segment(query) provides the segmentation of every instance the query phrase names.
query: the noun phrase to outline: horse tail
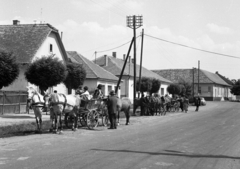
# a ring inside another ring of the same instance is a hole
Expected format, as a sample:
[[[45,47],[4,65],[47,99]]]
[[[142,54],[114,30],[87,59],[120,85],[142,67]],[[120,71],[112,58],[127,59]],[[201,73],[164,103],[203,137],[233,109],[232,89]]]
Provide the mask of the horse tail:
[[[63,113],[64,111],[67,103],[67,99],[65,94],[62,94],[65,100],[63,106]]]

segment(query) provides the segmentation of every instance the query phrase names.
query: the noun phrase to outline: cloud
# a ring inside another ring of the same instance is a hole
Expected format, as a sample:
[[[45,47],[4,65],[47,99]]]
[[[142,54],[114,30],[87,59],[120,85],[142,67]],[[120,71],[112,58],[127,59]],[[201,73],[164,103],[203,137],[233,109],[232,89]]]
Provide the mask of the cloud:
[[[63,31],[63,39],[64,45],[66,48],[66,50],[73,50],[81,52],[83,52],[82,54],[87,54],[84,52],[89,52],[92,53],[97,50],[101,51],[107,49],[115,47],[124,43],[131,39],[132,35],[132,33],[127,27],[119,25],[112,25],[108,27],[104,27],[97,22],[84,22],[80,23],[73,20],[68,20],[61,24],[56,27],[57,28],[58,28],[60,32]]]
[[[126,0],[128,1],[125,1],[124,5],[131,10],[133,10],[133,12],[138,12],[139,10],[139,12],[143,9],[144,3],[139,1],[130,0]]]
[[[71,3],[73,7],[78,8],[80,10],[91,12],[99,12],[103,11],[108,10],[113,6],[113,4],[104,2],[105,1],[100,0],[94,1],[88,1],[90,0],[85,1],[73,0],[69,2]]]
[[[219,34],[230,34],[234,33],[234,31],[227,27],[222,27],[212,23],[208,23],[206,27],[212,32]]]

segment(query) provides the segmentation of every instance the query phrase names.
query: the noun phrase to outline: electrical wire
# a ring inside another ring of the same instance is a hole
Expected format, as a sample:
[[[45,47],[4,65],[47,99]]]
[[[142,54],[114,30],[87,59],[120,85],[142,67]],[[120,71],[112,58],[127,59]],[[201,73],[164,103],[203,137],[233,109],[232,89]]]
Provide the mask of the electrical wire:
[[[129,41],[119,46],[109,49],[102,51],[97,51],[95,52],[100,53],[110,51],[121,47],[125,45],[130,43],[132,41]],[[140,35],[136,37],[136,39],[139,38]]]
[[[192,47],[178,43],[166,40],[156,37],[150,35],[144,34],[145,35],[152,38],[162,41],[176,45],[192,49],[208,53],[219,55],[232,58],[240,59],[240,57],[230,55],[224,54],[219,53],[205,50],[196,48],[194,47]]]

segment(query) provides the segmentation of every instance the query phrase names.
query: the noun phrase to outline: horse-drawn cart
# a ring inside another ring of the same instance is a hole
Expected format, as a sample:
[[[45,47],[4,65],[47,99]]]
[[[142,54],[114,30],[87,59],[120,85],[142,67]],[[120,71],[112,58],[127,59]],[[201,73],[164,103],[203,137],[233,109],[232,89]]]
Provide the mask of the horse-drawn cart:
[[[83,106],[80,107],[79,112],[79,121],[82,126],[86,126],[90,129],[94,129],[96,127],[100,124],[104,125],[102,126],[107,126],[108,122],[108,117],[107,108],[104,99],[90,99],[92,100],[84,101],[84,102]]]

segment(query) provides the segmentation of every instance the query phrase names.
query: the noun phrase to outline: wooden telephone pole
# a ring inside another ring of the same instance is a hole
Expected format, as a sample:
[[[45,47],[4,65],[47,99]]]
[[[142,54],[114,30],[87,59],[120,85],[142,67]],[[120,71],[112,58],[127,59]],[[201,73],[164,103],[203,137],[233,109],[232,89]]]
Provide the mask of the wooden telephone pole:
[[[133,82],[134,80],[133,95],[133,106],[135,107],[136,91],[136,29],[142,26],[142,16],[138,16],[132,15],[134,16],[127,16],[127,27],[131,28],[133,29],[134,41],[134,78]],[[135,112],[132,113],[135,114]]]

